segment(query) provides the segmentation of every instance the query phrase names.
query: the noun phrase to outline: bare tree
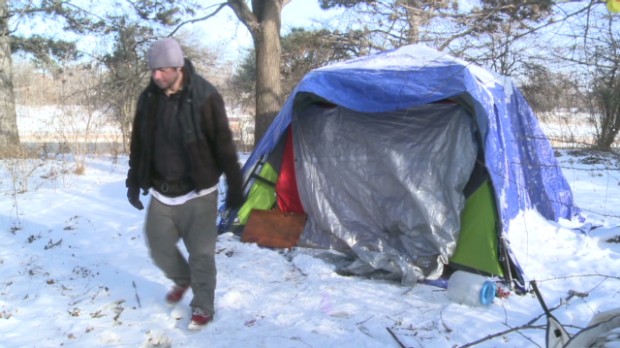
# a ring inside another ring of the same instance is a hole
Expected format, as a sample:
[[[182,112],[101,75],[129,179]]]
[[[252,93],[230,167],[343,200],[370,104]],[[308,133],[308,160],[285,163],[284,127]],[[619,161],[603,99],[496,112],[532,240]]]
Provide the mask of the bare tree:
[[[280,75],[281,49],[280,34],[282,9],[290,0],[252,0],[252,8],[243,0],[230,0],[226,3],[235,13],[238,18],[248,28],[253,40],[256,57],[256,104],[255,127],[255,143],[260,140],[279,111],[283,102]]]
[[[98,88],[101,94],[105,95],[112,110],[112,116],[120,128],[122,136],[122,152],[127,152],[137,97],[147,80],[145,65],[140,53],[142,47],[152,34],[149,30],[135,23],[131,23],[124,18],[118,18],[119,25],[115,26],[114,36],[115,38],[113,50],[102,58],[102,62],[108,72],[107,77]]]
[[[368,47],[364,46],[363,33],[356,31],[342,33],[338,31],[331,31],[326,29],[314,30],[307,30],[303,28],[294,28],[281,38],[282,49],[280,70],[283,98],[287,98],[290,93],[304,76],[312,70],[330,63],[364,55]],[[239,102],[245,105],[254,102],[256,79],[255,51],[251,48],[243,58],[239,67],[230,80],[230,85],[240,95]]]
[[[600,151],[611,151],[620,128],[620,23],[615,15],[609,13],[604,7],[604,3],[591,2],[575,10],[575,6],[567,6],[572,12],[565,12],[567,17],[572,17],[571,25],[559,26],[547,43],[549,47],[548,54],[555,71],[570,72],[573,77],[573,83],[580,99],[575,104],[588,113],[589,125],[595,129],[590,136],[592,141],[587,144]]]
[[[557,71],[544,64],[533,63],[527,63],[526,72],[526,78],[520,88],[533,110],[538,113],[540,117],[555,111],[565,111],[578,107],[580,103],[578,90],[574,82],[576,78],[567,72]]]
[[[604,151],[610,151],[620,129],[620,31],[618,25],[614,26],[614,19],[610,16],[607,21],[607,25],[602,28],[604,36],[599,36],[596,41],[589,45],[590,53],[587,61],[592,67],[592,78],[587,100],[590,110],[590,117],[596,128],[596,135],[595,144],[597,150]]]
[[[15,7],[9,7],[8,0],[0,0],[0,130],[0,145],[5,150],[4,154],[13,154],[21,147],[17,125],[14,97],[11,54],[18,50],[30,53],[39,61],[48,65],[53,62],[55,57],[65,58],[69,57],[76,58],[77,54],[73,43],[62,40],[37,36],[26,38],[15,35],[15,30],[11,30],[8,26],[9,20],[13,18],[17,20],[23,16],[30,16],[38,14],[63,18],[77,31],[80,31],[84,22],[80,11],[71,10],[57,2],[48,2],[44,1],[40,3],[30,1],[22,2],[16,1],[10,4]]]
[[[0,151],[0,157],[11,156],[15,155],[20,146],[17,124],[16,120],[15,101],[12,79],[12,63],[8,22],[9,16],[7,0],[0,0],[0,147],[3,151]]]
[[[435,0],[431,1],[409,0],[321,0],[321,6],[325,8],[344,7],[359,15],[352,18],[353,26],[363,27],[375,48],[382,50],[409,44],[420,43],[435,47],[442,51],[449,50],[453,55],[466,57],[465,53],[471,52],[470,57],[474,57],[473,52],[489,52],[492,57],[498,54],[499,58],[488,60],[497,67],[508,68],[511,64],[507,48],[514,41],[523,36],[528,36],[536,31],[538,23],[543,23],[551,13],[554,2],[550,0],[523,1],[513,0],[480,0],[464,8],[463,3],[455,0]]]

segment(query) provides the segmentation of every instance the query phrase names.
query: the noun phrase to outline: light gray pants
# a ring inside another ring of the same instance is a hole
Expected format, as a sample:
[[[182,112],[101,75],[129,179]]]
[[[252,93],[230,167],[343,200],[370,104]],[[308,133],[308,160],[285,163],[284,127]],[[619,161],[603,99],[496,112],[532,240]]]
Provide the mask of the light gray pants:
[[[151,199],[146,216],[145,231],[150,254],[154,262],[175,285],[184,286],[191,285],[194,296],[190,304],[192,308],[201,308],[213,316],[214,312],[214,295],[216,283],[215,247],[217,236],[216,222],[217,212],[217,199],[218,195],[217,190],[207,195],[192,199],[181,205],[170,206],[159,202],[156,198]],[[177,246],[178,240],[182,239],[189,255],[188,261],[184,257]]]

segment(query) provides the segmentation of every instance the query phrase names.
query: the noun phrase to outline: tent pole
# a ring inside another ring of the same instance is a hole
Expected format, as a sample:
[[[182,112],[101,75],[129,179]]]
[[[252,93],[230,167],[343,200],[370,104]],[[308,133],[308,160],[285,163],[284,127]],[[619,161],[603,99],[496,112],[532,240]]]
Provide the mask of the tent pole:
[[[508,253],[507,254],[506,240],[503,235],[500,238],[500,259],[502,263],[505,272],[504,276],[507,284],[510,290],[514,290],[513,285],[512,268],[510,263],[510,259]]]

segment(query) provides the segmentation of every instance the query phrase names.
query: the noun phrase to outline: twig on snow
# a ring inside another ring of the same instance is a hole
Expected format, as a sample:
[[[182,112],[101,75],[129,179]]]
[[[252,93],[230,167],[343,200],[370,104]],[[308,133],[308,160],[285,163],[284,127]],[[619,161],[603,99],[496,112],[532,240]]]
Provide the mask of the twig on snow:
[[[512,328],[499,332],[492,334],[477,340],[458,347],[459,348],[466,348],[474,346],[481,343],[503,335],[525,329],[540,329],[544,330],[547,325],[538,325],[534,326],[529,323],[516,327]],[[536,344],[533,341],[531,342]]]
[[[138,308],[141,308],[141,302],[138,294],[137,287],[135,281],[132,281],[132,284],[135,292],[135,296],[138,304]]]
[[[390,334],[396,341],[399,345],[402,348],[406,348],[406,347],[403,343],[397,336],[393,331],[393,330],[388,327],[386,327],[386,329]]]

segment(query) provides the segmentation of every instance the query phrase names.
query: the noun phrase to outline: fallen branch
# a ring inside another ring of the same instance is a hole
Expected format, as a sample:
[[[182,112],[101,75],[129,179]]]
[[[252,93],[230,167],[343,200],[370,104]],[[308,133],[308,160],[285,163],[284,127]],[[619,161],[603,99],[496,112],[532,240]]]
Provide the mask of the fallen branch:
[[[59,246],[62,244],[62,239],[58,240],[57,242],[53,242],[51,238],[45,246],[44,245],[44,250],[48,250],[54,247]]]
[[[512,328],[499,332],[489,335],[485,337],[458,347],[459,348],[465,348],[474,346],[481,343],[509,333],[516,332],[526,329],[538,329],[545,330],[547,325],[532,325],[529,323],[516,327]],[[533,341],[531,342],[536,344]]]
[[[601,281],[589,291],[583,291],[569,290],[568,295],[565,299],[561,299],[559,303],[553,307],[549,308],[550,313],[567,303],[574,298],[582,299],[588,297],[590,293],[608,279],[620,279],[620,277],[600,274],[589,274],[585,275],[565,276],[544,280],[540,280],[537,282],[542,282],[551,280],[564,279],[578,277],[604,277]],[[485,337],[458,347],[459,348],[467,348],[503,335],[516,332],[522,335],[519,331],[529,329],[539,329],[546,330],[546,325],[532,325],[537,321],[543,317],[546,313],[542,313],[526,323],[520,326],[514,328],[510,327],[506,330],[489,335]],[[524,337],[537,346],[540,346],[525,335]],[[579,328],[569,324],[562,326],[566,327]],[[508,326],[505,322],[504,325]]]
[[[399,345],[402,348],[406,348],[406,347],[402,341],[400,341],[400,340],[390,327],[386,327],[386,329],[390,334],[396,341]]]
[[[141,308],[141,302],[137,291],[137,287],[135,281],[132,281],[132,283],[135,293],[136,301],[137,299],[138,308]]]

